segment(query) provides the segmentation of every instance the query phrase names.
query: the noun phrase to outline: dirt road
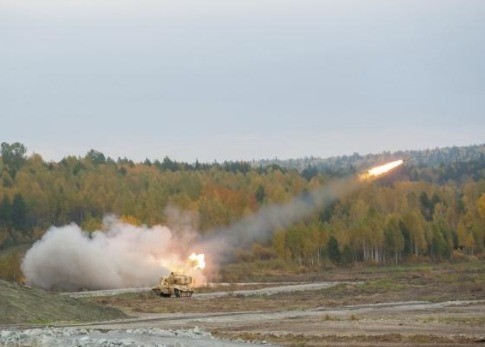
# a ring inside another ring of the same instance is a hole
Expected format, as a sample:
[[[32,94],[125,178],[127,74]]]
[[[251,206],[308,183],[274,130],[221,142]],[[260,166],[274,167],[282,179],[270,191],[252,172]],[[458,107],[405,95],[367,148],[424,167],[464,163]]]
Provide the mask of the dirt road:
[[[244,312],[201,314],[144,314],[137,318],[116,321],[20,331],[2,331],[0,344],[9,345],[21,344],[26,345],[55,346],[73,345],[80,346],[112,345],[123,346],[254,346],[267,345],[266,339],[288,345],[294,339],[300,342],[305,339],[306,344],[319,346],[340,344],[357,346],[368,345],[375,345],[378,340],[393,346],[440,344],[441,345],[465,345],[484,340],[483,318],[485,313],[485,299],[475,301],[453,301],[434,303],[419,301],[401,302],[361,305],[353,305],[336,309],[323,307],[310,310],[270,312]],[[238,340],[238,336],[244,336],[246,341]],[[214,332],[215,336],[208,332]]]
[[[317,282],[313,283],[286,283],[282,285],[274,283],[265,284],[261,283],[254,283],[236,284],[237,287],[250,285],[259,286],[263,285],[270,286],[265,288],[230,291],[219,291],[207,293],[196,293],[192,296],[195,298],[204,298],[209,299],[223,297],[231,295],[240,296],[263,295],[273,295],[279,293],[300,291],[315,290],[328,288],[347,282]],[[140,293],[149,291],[151,288],[128,288],[124,289],[102,290],[92,291],[70,292],[62,293],[65,295],[76,298],[93,297],[100,297],[111,296],[129,293]],[[219,283],[218,287],[222,287]]]
[[[84,329],[101,329],[105,331],[122,331],[125,338],[127,331],[146,328],[179,330],[196,328],[211,332],[215,336],[232,341],[242,338],[246,341],[252,341],[253,345],[263,344],[269,341],[276,345],[304,344],[311,346],[337,345],[370,346],[378,344],[382,346],[406,346],[438,344],[443,345],[467,345],[485,339],[485,300],[453,300],[440,302],[418,301],[399,301],[330,307],[319,307],[297,310],[273,310],[245,311],[245,307],[241,306],[239,312],[182,313],[146,314],[140,313],[138,317],[121,321],[97,323],[77,326]],[[299,295],[312,297],[315,291],[335,286],[338,282],[321,282],[317,283],[296,284],[250,290],[242,290],[230,292],[199,293],[192,298],[192,304],[198,300],[217,300],[228,295],[244,297],[291,293],[297,291],[303,292]],[[352,285],[357,285],[363,282],[357,282]],[[193,345],[198,345],[195,340]]]
[[[390,333],[422,332],[424,333],[457,334],[469,333],[478,338],[485,334],[482,325],[454,328],[453,322],[459,323],[464,314],[470,322],[485,315],[485,300],[476,301],[453,301],[434,303],[419,301],[382,303],[378,304],[355,305],[339,308],[321,308],[309,310],[295,311],[265,312],[250,312],[183,314],[145,314],[138,318],[112,322],[95,323],[81,326],[93,328],[114,329],[142,328],[148,324],[153,327],[177,329],[189,326],[194,326],[238,331],[242,327],[248,330],[268,333],[269,325],[271,333],[290,334],[297,323],[305,322],[306,326],[304,330],[325,335],[322,326],[332,325],[332,332],[338,331],[351,335],[357,332],[372,332],[378,324],[377,332],[382,333],[383,329]],[[290,321],[291,331],[284,330]],[[312,327],[307,323],[320,323]],[[446,329],[439,323],[445,323]]]

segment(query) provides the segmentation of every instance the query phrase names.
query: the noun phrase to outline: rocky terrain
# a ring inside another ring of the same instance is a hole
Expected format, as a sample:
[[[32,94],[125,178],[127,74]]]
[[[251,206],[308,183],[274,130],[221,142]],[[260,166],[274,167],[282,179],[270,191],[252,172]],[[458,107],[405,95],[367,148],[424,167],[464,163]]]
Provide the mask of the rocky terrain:
[[[180,330],[165,330],[153,328],[122,329],[116,330],[107,330],[76,328],[43,328],[20,330],[3,330],[0,334],[0,345],[13,346],[38,346],[53,347],[57,346],[90,347],[153,347],[176,346],[190,346],[194,345],[201,346],[248,346],[250,347],[254,345],[240,341],[218,340],[209,333],[195,327],[194,329]]]

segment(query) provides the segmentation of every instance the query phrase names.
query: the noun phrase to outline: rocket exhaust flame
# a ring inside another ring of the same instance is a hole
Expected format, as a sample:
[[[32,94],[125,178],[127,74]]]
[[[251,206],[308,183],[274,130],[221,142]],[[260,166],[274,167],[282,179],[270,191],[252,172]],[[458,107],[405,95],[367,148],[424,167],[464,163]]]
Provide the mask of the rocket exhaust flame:
[[[380,177],[381,176],[386,174],[397,167],[403,164],[405,162],[402,160],[398,160],[396,161],[390,162],[380,166],[374,167],[370,169],[366,172],[363,174],[359,175],[359,178],[363,181]]]

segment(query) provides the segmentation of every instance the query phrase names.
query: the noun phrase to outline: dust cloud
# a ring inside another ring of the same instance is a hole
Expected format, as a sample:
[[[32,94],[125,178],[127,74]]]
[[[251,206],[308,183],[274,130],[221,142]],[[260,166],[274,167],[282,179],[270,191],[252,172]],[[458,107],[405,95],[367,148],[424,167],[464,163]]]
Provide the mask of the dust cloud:
[[[95,289],[105,289],[152,286],[157,282],[160,276],[167,275],[171,271],[178,270],[188,272],[196,276],[201,274],[191,268],[186,259],[190,251],[183,246],[194,234],[190,231],[174,233],[169,227],[159,226],[147,227],[127,224],[113,216],[104,217],[102,229],[91,233],[84,231],[76,224],[59,227],[51,227],[41,239],[34,244],[32,248],[28,250],[22,263],[22,270],[28,283],[45,289],[66,290]]]

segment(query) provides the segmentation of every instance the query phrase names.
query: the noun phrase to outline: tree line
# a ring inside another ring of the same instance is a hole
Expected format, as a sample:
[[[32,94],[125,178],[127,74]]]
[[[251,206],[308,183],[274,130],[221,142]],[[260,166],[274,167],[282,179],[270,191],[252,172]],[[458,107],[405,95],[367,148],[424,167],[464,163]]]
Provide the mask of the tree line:
[[[41,237],[50,226],[77,223],[87,231],[99,228],[103,215],[113,213],[131,222],[150,225],[171,223],[166,208],[173,207],[192,213],[199,233],[209,233],[217,227],[228,225],[266,205],[285,202],[297,195],[316,188],[334,178],[357,171],[356,166],[346,170],[338,168],[332,173],[327,168],[319,170],[310,166],[297,168],[283,168],[274,162],[261,165],[246,162],[202,163],[182,163],[167,158],[137,163],[125,158],[114,160],[95,150],[91,150],[83,157],[68,156],[58,162],[47,162],[38,154],[26,155],[27,149],[20,143],[1,143],[0,164],[0,250],[24,244],[30,244]],[[236,261],[277,259],[306,266],[319,266],[328,261],[339,264],[358,262],[386,263],[425,258],[435,261],[460,256],[482,256],[484,252],[485,220],[485,162],[482,145],[482,156],[476,156],[476,146],[471,146],[471,158],[466,157],[467,147],[460,148],[461,161],[443,159],[437,166],[410,162],[392,174],[336,202],[306,219],[284,230],[276,231],[272,240],[265,244],[254,244],[250,250],[239,250]]]

